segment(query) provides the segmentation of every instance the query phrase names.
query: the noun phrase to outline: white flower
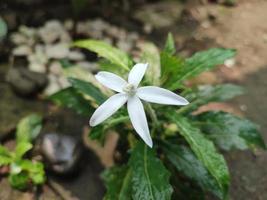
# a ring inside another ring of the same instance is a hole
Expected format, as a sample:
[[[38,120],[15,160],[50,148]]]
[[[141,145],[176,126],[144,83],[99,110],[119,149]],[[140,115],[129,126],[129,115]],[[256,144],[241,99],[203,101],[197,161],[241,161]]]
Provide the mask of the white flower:
[[[143,105],[140,99],[150,102],[155,103],[170,105],[187,105],[189,102],[184,98],[168,90],[159,87],[153,86],[138,87],[146,71],[148,64],[137,63],[131,70],[128,77],[128,82],[123,79],[115,74],[108,72],[103,71],[94,76],[101,84],[119,93],[112,96],[108,99],[101,105],[97,109],[93,114],[90,120],[90,126],[95,126],[99,124],[108,118],[112,115],[121,107],[127,102],[127,107],[129,116],[132,124],[134,128],[139,135],[145,142],[149,147],[152,147],[152,140],[150,135],[147,121]]]

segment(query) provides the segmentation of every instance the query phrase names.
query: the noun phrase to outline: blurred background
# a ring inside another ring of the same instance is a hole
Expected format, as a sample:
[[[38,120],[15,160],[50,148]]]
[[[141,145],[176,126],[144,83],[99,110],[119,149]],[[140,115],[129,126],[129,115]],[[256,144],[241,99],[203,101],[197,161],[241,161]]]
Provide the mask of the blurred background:
[[[51,160],[46,161],[50,165],[50,172],[48,176],[48,185],[43,188],[45,192],[41,194],[42,199],[90,199],[95,200],[102,199],[105,190],[99,175],[104,167],[112,164],[112,157],[109,150],[114,150],[112,140],[115,138],[110,138],[110,145],[104,148],[99,148],[92,144],[79,145],[83,142],[83,132],[90,116],[84,118],[67,109],[58,108],[48,101],[46,97],[68,86],[68,82],[64,77],[62,70],[62,65],[78,65],[91,72],[97,71],[97,56],[92,53],[69,47],[72,41],[86,38],[101,39],[127,52],[133,56],[137,55],[141,44],[145,41],[151,41],[162,48],[169,31],[173,34],[178,53],[182,56],[189,56],[198,51],[214,47],[237,48],[237,56],[233,59],[229,60],[211,72],[206,72],[197,78],[189,81],[188,85],[203,84],[212,84],[228,82],[236,83],[245,87],[246,94],[228,103],[211,103],[202,110],[212,109],[232,112],[242,116],[246,116],[260,125],[263,137],[267,141],[267,26],[267,0],[261,0],[158,0],[12,0],[0,0],[0,139],[2,143],[10,139],[18,121],[27,114],[34,112],[41,113],[45,119],[43,132],[43,140],[53,140],[52,149],[63,142],[72,152],[71,154],[59,148],[56,158],[67,157],[69,161],[58,167]],[[235,151],[230,153],[225,153],[232,177],[230,195],[230,199],[239,200],[267,200],[267,152],[261,152]],[[31,192],[21,192],[11,189],[4,176],[0,180],[0,200],[34,199]],[[40,146],[41,151],[46,151],[47,146]]]

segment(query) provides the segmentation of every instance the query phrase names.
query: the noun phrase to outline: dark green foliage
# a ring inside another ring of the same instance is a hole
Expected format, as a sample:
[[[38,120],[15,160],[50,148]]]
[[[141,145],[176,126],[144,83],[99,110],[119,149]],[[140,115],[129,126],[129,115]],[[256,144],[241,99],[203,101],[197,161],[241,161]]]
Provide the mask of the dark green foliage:
[[[86,95],[90,96],[93,100],[95,100],[98,105],[102,104],[107,98],[99,89],[89,82],[88,82],[81,80],[73,78],[70,78],[68,79],[74,88],[79,91]]]
[[[206,112],[198,115],[194,117],[196,125],[200,127],[203,133],[207,134],[207,137],[214,141],[216,145],[218,145],[221,149],[226,150],[237,149],[244,150],[249,148],[253,150],[256,148],[260,148],[265,149],[266,147],[264,142],[258,130],[258,126],[252,122],[246,119],[241,118],[225,112],[219,111],[221,112],[217,112],[209,111],[211,112]]]
[[[205,71],[213,69],[216,65],[223,64],[225,60],[229,59],[236,55],[236,51],[232,49],[213,48],[215,49],[209,49],[209,50],[196,53],[191,57],[185,60],[184,66],[181,69],[178,74],[175,74],[176,80],[170,87],[170,89],[174,90],[175,89],[181,84],[181,82],[185,80],[193,77],[196,76]]]
[[[169,161],[169,162],[173,164],[177,170],[188,177],[192,180],[196,182],[204,191],[209,191],[221,198],[223,198],[224,194],[215,180],[208,171],[203,164],[195,155],[190,149],[190,148],[184,145],[180,145],[176,144],[173,142],[165,142],[162,146],[164,153]]]
[[[131,158],[130,159],[129,164],[132,170],[132,200],[167,200],[171,199],[171,195],[173,190],[169,182],[170,174],[161,161],[161,160],[156,157],[155,150],[151,149],[142,142],[139,142],[135,147],[132,152]]]
[[[70,87],[65,89],[64,89],[50,96],[49,99],[53,101],[57,104],[61,106],[64,106],[73,109],[78,113],[83,115],[88,116],[94,111],[91,105],[90,106],[90,101],[86,100],[83,96],[72,87]]]
[[[105,183],[107,190],[104,200],[131,200],[131,181],[132,173],[128,166],[119,166],[121,167],[116,166],[106,170],[103,172],[102,177],[105,182]]]
[[[212,142],[205,138],[199,129],[193,126],[187,118],[180,116],[175,113],[171,113],[167,115],[169,119],[178,126],[178,131],[185,139],[197,157],[203,164],[214,178],[225,197],[228,191],[229,183],[230,179],[228,169],[225,161],[222,155],[218,153],[214,146]]]
[[[219,102],[228,100],[240,95],[244,93],[244,89],[241,87],[236,85],[230,84],[224,84],[220,85],[212,86],[209,85],[201,86],[189,91],[184,93],[185,98],[191,103],[185,107],[184,107],[180,110],[184,110],[187,112],[191,112],[197,109],[201,106],[207,104],[211,102]]]

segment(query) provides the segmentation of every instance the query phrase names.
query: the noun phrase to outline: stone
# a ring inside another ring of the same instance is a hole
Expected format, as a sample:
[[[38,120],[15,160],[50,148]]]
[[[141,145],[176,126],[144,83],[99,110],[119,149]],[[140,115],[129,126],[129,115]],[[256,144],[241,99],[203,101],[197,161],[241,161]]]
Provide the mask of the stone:
[[[76,61],[84,60],[85,59],[85,55],[79,51],[72,50],[72,52],[71,50],[68,54],[68,58],[71,60]]]
[[[62,75],[63,73],[63,71],[61,63],[57,61],[53,61],[49,66],[49,72],[55,75]]]
[[[18,46],[12,50],[12,54],[15,56],[30,56],[28,55],[32,54],[32,50],[29,46],[25,45],[21,45],[19,46]]]
[[[74,171],[77,164],[81,157],[81,154],[83,150],[83,146],[81,145],[81,141],[69,135],[67,135],[51,132],[53,133],[45,133],[41,138],[40,144],[41,150],[41,152],[43,156],[45,161],[46,167],[56,173],[63,174],[70,173]]]
[[[45,52],[47,57],[49,58],[62,59],[67,57],[69,53],[69,45],[65,43],[59,43],[57,44],[50,44],[45,46]]]
[[[41,91],[45,87],[47,83],[47,79],[46,75],[41,73],[33,72],[24,67],[20,67],[14,68],[15,67],[11,68],[10,68],[7,74],[7,80],[12,88],[16,94],[23,96],[28,96],[33,95]]]

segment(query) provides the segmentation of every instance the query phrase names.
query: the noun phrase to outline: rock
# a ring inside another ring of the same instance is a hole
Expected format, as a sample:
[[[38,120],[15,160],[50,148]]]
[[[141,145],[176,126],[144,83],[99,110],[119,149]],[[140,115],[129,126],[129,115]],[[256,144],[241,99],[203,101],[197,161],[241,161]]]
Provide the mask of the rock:
[[[58,82],[57,77],[57,76],[53,74],[49,74],[48,76],[48,80],[49,80],[48,84],[44,92],[45,97],[46,96],[49,96],[59,91],[61,88]]]
[[[73,51],[75,50],[71,51],[68,53],[68,57],[70,60],[77,61],[84,60],[85,59],[85,55],[82,53],[78,51]]]
[[[47,45],[45,47],[45,51],[48,58],[52,58],[59,59],[66,58],[68,56],[69,52],[69,45],[65,43],[57,43],[59,44],[55,44]]]
[[[65,43],[71,42],[71,38],[67,30],[61,22],[57,20],[50,20],[52,21],[47,21],[45,25],[38,30],[38,34],[42,41],[46,44],[51,44],[58,41],[58,40],[61,42],[67,42]]]
[[[79,141],[75,138],[71,136],[55,133],[47,133],[42,136],[40,144],[41,150],[41,152],[44,157],[47,168],[57,173],[62,174],[69,173],[74,171],[77,164],[81,157],[81,154],[83,150],[83,146],[81,145],[81,141]]]
[[[61,63],[57,61],[53,61],[49,66],[49,71],[51,74],[58,75],[62,75],[63,73],[63,69]]]
[[[32,54],[32,50],[29,46],[25,45],[21,45],[17,47],[12,50],[12,54],[15,56],[30,56],[28,55]]]
[[[22,67],[17,67],[19,68],[10,68],[7,74],[7,80],[9,83],[11,87],[18,95],[27,96],[35,94],[42,90],[46,86],[47,82],[47,78],[45,74],[37,73],[38,72],[33,72],[27,69]]]
[[[15,44],[17,45],[26,44],[28,41],[27,37],[20,33],[13,33],[11,36],[11,41]]]
[[[180,3],[166,1],[168,2],[162,2],[150,4],[145,5],[143,8],[137,10],[134,14],[134,18],[144,23],[144,24],[148,24],[157,29],[162,28],[168,27],[174,25],[177,19],[178,20],[181,15],[183,9],[183,5]]]
[[[93,63],[85,61],[80,61],[82,62],[78,62],[77,65],[78,66],[89,71],[94,72],[98,70],[98,65],[95,63]]]
[[[43,73],[47,72],[46,71],[46,65],[48,61],[47,55],[46,55],[44,51],[44,47],[41,45],[36,45],[34,53],[28,56],[29,65],[29,69],[34,72]]]

